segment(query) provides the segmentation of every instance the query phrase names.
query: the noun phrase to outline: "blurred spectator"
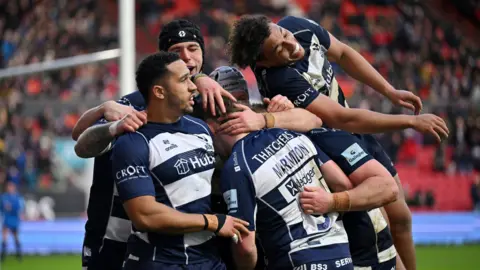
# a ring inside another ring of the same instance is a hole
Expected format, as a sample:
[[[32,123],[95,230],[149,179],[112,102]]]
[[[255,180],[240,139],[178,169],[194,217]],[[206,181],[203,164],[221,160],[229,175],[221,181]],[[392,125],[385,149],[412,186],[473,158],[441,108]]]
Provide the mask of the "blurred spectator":
[[[208,73],[216,67],[229,64],[225,49],[231,24],[241,15],[249,13],[265,13],[275,21],[286,15],[304,16],[318,22],[339,39],[347,43],[364,56],[396,88],[409,90],[421,96],[424,103],[423,112],[433,112],[443,116],[451,127],[450,139],[436,148],[429,160],[434,170],[443,171],[448,167],[454,172],[470,173],[473,169],[480,170],[480,68],[479,45],[465,39],[463,33],[446,22],[437,20],[416,1],[384,0],[327,0],[323,1],[243,0],[231,2],[216,0],[193,1],[187,6],[184,1],[137,1],[137,26],[156,48],[156,38],[162,26],[172,19],[183,17],[199,24],[205,36],[206,56],[204,70]],[[32,189],[54,187],[60,180],[51,172],[56,168],[54,148],[55,137],[69,136],[75,123],[87,107],[82,101],[118,98],[118,61],[108,61],[36,74],[0,80],[0,172],[5,174],[4,178],[22,183]],[[48,0],[40,1],[21,0],[17,1],[0,1],[0,67],[12,67],[115,48],[119,45],[117,24],[106,16],[105,3],[114,3],[119,1],[62,1]],[[417,156],[424,146],[432,145],[434,140],[411,130],[381,135],[381,141],[393,162],[421,163]],[[406,111],[392,106],[390,102],[368,87],[351,81],[337,65],[333,64],[337,79],[352,106],[388,113],[405,113]],[[435,205],[432,191],[414,193],[414,201],[420,205]],[[58,103],[62,106],[47,106],[40,110],[33,110],[31,101],[41,104]],[[256,87],[253,74],[247,69],[245,74],[251,86]],[[463,1],[479,15],[479,6],[472,1]],[[140,48],[144,40],[136,40]],[[403,159],[398,159],[400,152]]]
[[[480,212],[480,175],[477,175],[474,179],[474,180],[471,186],[470,192],[474,211],[476,211]]]

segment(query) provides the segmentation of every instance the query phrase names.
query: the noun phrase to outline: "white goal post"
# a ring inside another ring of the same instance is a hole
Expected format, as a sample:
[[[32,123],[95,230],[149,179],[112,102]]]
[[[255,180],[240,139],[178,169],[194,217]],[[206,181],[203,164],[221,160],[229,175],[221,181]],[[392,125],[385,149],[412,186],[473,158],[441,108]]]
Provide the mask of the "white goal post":
[[[135,56],[136,52],[135,47],[135,0],[123,0],[119,2],[119,34],[120,48],[108,50],[87,54],[64,58],[27,65],[19,66],[0,70],[0,79],[10,77],[19,76],[61,69],[70,67],[104,61],[112,59],[120,58],[120,70],[119,77],[120,95],[123,96],[136,90],[135,79]]]

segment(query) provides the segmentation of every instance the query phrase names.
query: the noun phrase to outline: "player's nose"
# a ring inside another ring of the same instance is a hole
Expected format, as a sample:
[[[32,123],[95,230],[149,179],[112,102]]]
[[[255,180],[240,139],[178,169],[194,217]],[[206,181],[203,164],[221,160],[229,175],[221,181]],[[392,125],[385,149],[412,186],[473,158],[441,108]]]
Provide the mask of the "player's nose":
[[[186,49],[182,49],[179,54],[180,58],[185,62],[186,62],[186,63],[190,61],[191,57],[191,56],[190,52]]]

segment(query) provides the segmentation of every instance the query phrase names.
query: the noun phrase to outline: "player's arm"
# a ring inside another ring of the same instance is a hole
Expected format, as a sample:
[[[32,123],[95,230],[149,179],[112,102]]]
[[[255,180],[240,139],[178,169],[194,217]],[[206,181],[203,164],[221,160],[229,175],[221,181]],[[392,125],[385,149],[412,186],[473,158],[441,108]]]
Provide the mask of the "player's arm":
[[[327,193],[323,188],[309,187],[305,187],[304,191],[300,195],[302,206],[306,213],[326,213],[332,211],[361,211],[380,207],[397,199],[398,193],[397,185],[386,169],[373,159],[367,161],[347,177],[336,163],[334,162],[319,149],[317,149],[319,160],[320,158],[320,167],[326,183],[335,193]]]
[[[112,143],[115,137],[127,132],[134,132],[144,123],[132,114],[127,114],[122,119],[112,122],[105,123],[99,122],[99,124],[88,128],[81,134],[76,143],[74,149],[78,157],[85,158],[89,158],[101,155],[111,149]]]
[[[273,128],[273,127],[286,129],[298,132],[307,132],[313,129],[321,127],[323,123],[320,118],[308,111],[300,108],[295,108],[282,111],[278,111],[270,113],[255,113],[246,106],[239,104],[235,104],[236,107],[243,111],[228,114],[224,119],[230,119],[220,126],[220,131],[233,135],[247,132],[256,131],[265,128]]]
[[[296,107],[304,108],[321,118],[324,123],[330,127],[357,133],[378,133],[409,128],[413,128],[423,133],[429,133],[436,137],[439,142],[442,137],[448,137],[448,129],[445,123],[440,117],[430,114],[426,114],[414,116],[406,115],[392,115],[384,114],[362,109],[358,109],[346,108],[316,90],[295,70],[291,68],[284,68],[281,70],[274,70],[270,76],[267,72],[267,81],[269,88],[274,89],[280,94],[286,96],[293,102]]]
[[[255,242],[255,226],[256,202],[255,189],[252,182],[247,176],[242,167],[235,168],[231,159],[224,166],[220,180],[220,185],[228,210],[228,214],[246,221],[249,222],[248,233],[242,235],[243,237],[243,241],[238,243],[232,243],[232,253],[234,261],[238,269],[243,269],[250,270],[255,268],[257,261],[257,248]]]
[[[143,136],[137,133],[130,133],[119,137],[112,151],[112,173],[115,180],[119,195],[124,202],[124,207],[127,214],[136,228],[143,231],[158,231],[170,234],[181,234],[191,232],[197,232],[205,230],[216,232],[222,236],[229,236],[238,229],[239,231],[246,230],[244,226],[246,222],[223,215],[193,214],[186,214],[155,201],[155,190],[152,177],[149,168],[149,148]]]
[[[381,76],[369,62],[360,54],[352,48],[336,39],[332,34],[316,23],[312,21],[312,31],[314,31],[320,42],[327,50],[326,54],[329,60],[337,63],[352,77],[361,82],[368,85],[381,94],[387,97],[394,104],[408,108],[418,114],[422,108],[422,104],[421,99],[411,92],[402,90],[397,90]]]
[[[90,109],[83,113],[75,125],[72,131],[72,139],[77,141],[81,134],[87,129],[96,123],[103,118],[104,120],[109,121],[116,121],[121,119],[128,114],[132,114],[136,118],[145,123],[146,123],[146,114],[143,112],[138,112],[132,107],[125,103],[126,99],[122,99],[118,101],[107,101],[98,106]]]
[[[305,108],[321,118],[327,126],[357,133],[381,133],[396,130],[411,128],[423,133],[429,133],[435,137],[440,142],[442,138],[447,138],[449,132],[444,120],[437,116],[430,114],[426,114],[414,116],[408,115],[390,115],[362,109],[346,108],[322,94],[318,94],[318,96]]]
[[[355,50],[337,39],[329,33],[331,43],[326,55],[330,61],[333,61],[340,65],[351,77],[369,86],[392,101],[396,105],[405,107],[413,111],[417,114],[422,110],[422,102],[420,98],[411,92],[403,90],[397,90],[359,53]]]

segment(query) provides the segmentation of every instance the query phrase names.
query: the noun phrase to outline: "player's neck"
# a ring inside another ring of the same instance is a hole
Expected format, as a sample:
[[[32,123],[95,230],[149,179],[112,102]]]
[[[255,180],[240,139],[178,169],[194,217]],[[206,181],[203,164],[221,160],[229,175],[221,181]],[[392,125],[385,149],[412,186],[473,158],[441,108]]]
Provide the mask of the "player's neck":
[[[168,106],[162,106],[158,104],[155,104],[155,106],[149,106],[147,109],[147,118],[149,122],[168,124],[177,122],[183,115],[183,112],[176,111],[172,111]]]
[[[226,148],[231,150],[236,143],[243,138],[249,134],[247,133],[242,133],[240,134],[228,136],[225,136],[224,141],[225,139]],[[229,155],[232,153],[228,153]]]

